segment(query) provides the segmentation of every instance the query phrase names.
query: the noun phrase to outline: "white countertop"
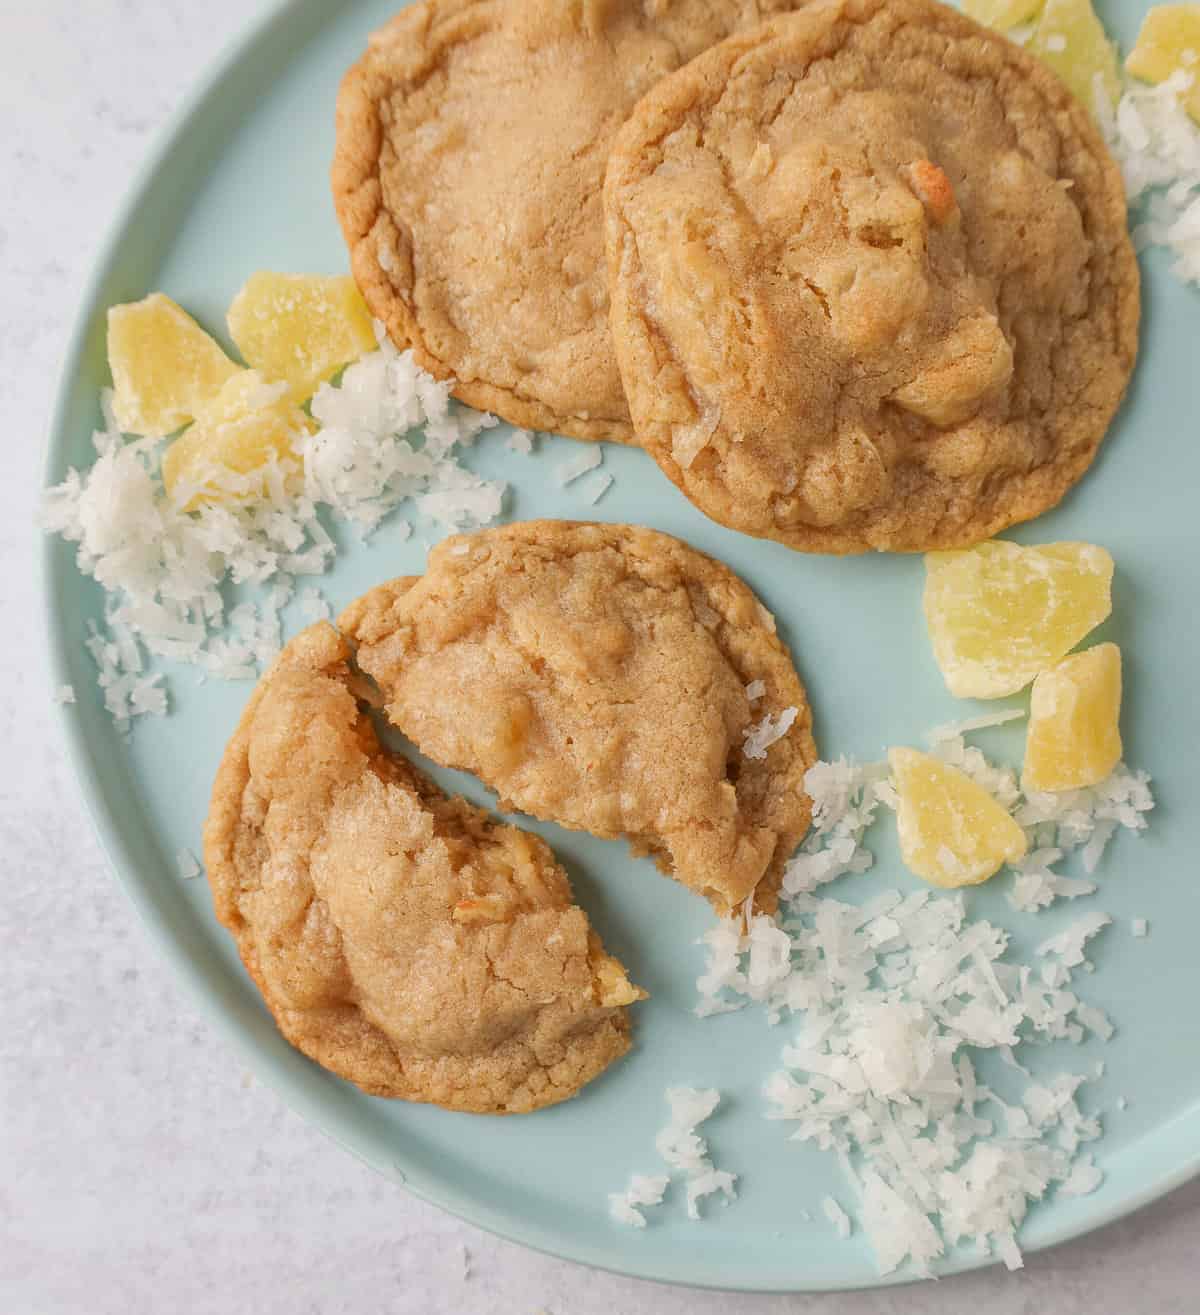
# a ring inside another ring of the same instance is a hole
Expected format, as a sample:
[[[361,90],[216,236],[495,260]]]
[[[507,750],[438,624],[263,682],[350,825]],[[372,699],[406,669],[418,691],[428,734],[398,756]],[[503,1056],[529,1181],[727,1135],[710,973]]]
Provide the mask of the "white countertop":
[[[832,1297],[749,1297],[670,1289],[590,1271],[496,1240],[405,1194],[339,1150],[248,1077],[231,1051],[201,1020],[156,955],[110,876],[82,811],[46,700],[31,524],[53,385],[77,299],[104,229],[157,127],[221,46],[265,4],[253,0],[0,0],[0,570],[10,635],[2,656],[0,803],[5,893],[0,912],[0,1289],[1,1315],[157,1315],[165,1310],[190,1315],[537,1315],[760,1315],[817,1310],[834,1315],[1044,1312],[1048,1315],[1182,1315],[1199,1309],[1200,1182],[1085,1240],[1030,1258],[1025,1273],[984,1272],[921,1287]]]

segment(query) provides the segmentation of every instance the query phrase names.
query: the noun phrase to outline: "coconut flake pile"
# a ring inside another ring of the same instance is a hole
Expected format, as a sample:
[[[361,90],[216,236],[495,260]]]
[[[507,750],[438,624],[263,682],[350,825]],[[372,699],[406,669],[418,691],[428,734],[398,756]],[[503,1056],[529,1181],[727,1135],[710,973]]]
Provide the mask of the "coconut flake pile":
[[[702,1218],[698,1202],[709,1196],[719,1194],[728,1202],[736,1197],[737,1174],[715,1168],[707,1143],[695,1130],[714,1113],[720,1102],[718,1090],[679,1086],[666,1089],[666,1096],[670,1109],[670,1118],[656,1136],[655,1144],[657,1152],[670,1171],[668,1175],[634,1175],[626,1192],[609,1194],[609,1213],[614,1220],[633,1227],[645,1228],[646,1220],[641,1208],[661,1203],[673,1174],[684,1177],[687,1216],[694,1221]]]
[[[861,907],[804,894],[791,902],[786,935],[792,951],[767,982],[748,988],[777,1014],[793,1013],[802,1019],[798,1034],[782,1053],[783,1067],[767,1080],[768,1117],[794,1124],[793,1138],[837,1153],[858,1201],[858,1218],[885,1274],[908,1260],[920,1274],[961,1240],[1019,1267],[1016,1234],[1031,1201],[1042,1198],[1055,1183],[1077,1193],[1097,1187],[1101,1176],[1090,1160],[1076,1160],[1080,1145],[1101,1135],[1099,1121],[1083,1114],[1075,1097],[1085,1075],[1062,1074],[1045,1083],[1022,1076],[1019,1098],[1011,1103],[977,1079],[971,1051],[992,1049],[1011,1061],[1013,1048],[1026,1039],[1082,1039],[1088,1026],[1108,1036],[1108,1021],[1068,989],[1082,944],[1098,929],[1089,924],[1044,945],[1040,971],[1004,961],[1008,935],[986,921],[967,921],[961,898],[889,892]],[[744,954],[782,929],[760,914],[746,933]],[[725,969],[726,989],[734,989],[735,962]],[[839,1217],[825,1205],[826,1215],[843,1231]]]
[[[310,404],[319,427],[296,454],[303,464],[303,480],[289,480],[278,463],[251,477],[228,472],[221,484],[235,492],[262,487],[263,497],[184,512],[194,490],[180,487],[174,500],[163,489],[159,465],[166,445],[162,440],[125,440],[105,396],[105,428],[93,435],[98,459],[84,472],[74,470],[45,496],[43,527],[78,545],[77,566],[106,590],[104,623],[91,626],[87,642],[109,712],[123,729],[138,715],[165,713],[168,697],[162,674],[147,671],[150,656],[198,665],[204,674],[227,679],[252,678],[282,646],[280,611],[293,598],[296,578],[324,574],[338,550],[323,520],[328,514],[347,521],[364,539],[401,503],[411,498],[417,515],[449,531],[488,524],[500,513],[505,485],[484,480],[461,465],[455,453],[498,421],[451,403],[450,383],[436,381],[381,336],[379,349],[346,369],[339,386],[323,385]],[[328,615],[328,605],[314,588],[300,593],[300,609],[307,621]],[[230,586],[258,586],[260,599],[230,605]],[[406,538],[412,527],[402,522],[396,530]]]
[[[885,1274],[906,1262],[923,1274],[950,1248],[964,1241],[1016,1268],[1022,1264],[1016,1237],[1031,1202],[1048,1194],[1080,1195],[1098,1188],[1103,1174],[1082,1147],[1100,1136],[1100,1123],[1082,1111],[1076,1096],[1090,1075],[1068,1073],[1038,1080],[1017,1062],[1013,1049],[1024,1042],[1107,1040],[1115,1030],[1107,1017],[1073,990],[1075,974],[1090,971],[1087,945],[1112,922],[1106,912],[1087,912],[1038,946],[1029,964],[1008,959],[1008,933],[984,920],[969,920],[962,895],[886,892],[858,906],[815,893],[841,875],[866,871],[874,860],[862,841],[881,804],[896,805],[885,762],[862,765],[843,759],[810,768],[805,786],[814,803],[813,832],[786,870],[782,893],[787,915],[781,920],[764,915],[725,920],[702,937],[707,953],[695,1012],[702,1016],[760,1003],[772,1023],[794,1018],[800,1029],[782,1053],[782,1068],[767,1080],[768,1117],[794,1124],[793,1138],[836,1152],[857,1200],[856,1215]],[[1015,815],[1044,852],[1015,871],[1010,903],[1040,910],[1059,894],[1083,894],[1049,866],[1076,847],[1092,867],[1116,826],[1139,831],[1152,804],[1147,777],[1121,766],[1099,787],[1057,795],[1023,795],[1014,772],[991,763],[963,738],[966,733],[1012,718],[1003,713],[941,728],[931,734],[932,752],[971,775]],[[1015,1092],[994,1090],[977,1079],[974,1055],[991,1050],[1010,1067]],[[839,1233],[851,1226],[830,1197],[821,1206]]]
[[[1179,70],[1157,87],[1129,80],[1114,112],[1104,95],[1097,98],[1097,111],[1102,130],[1121,167],[1130,204],[1142,203],[1132,234],[1136,249],[1162,245],[1175,256],[1171,271],[1186,282],[1200,282],[1200,131],[1184,109],[1184,98],[1197,73]]]

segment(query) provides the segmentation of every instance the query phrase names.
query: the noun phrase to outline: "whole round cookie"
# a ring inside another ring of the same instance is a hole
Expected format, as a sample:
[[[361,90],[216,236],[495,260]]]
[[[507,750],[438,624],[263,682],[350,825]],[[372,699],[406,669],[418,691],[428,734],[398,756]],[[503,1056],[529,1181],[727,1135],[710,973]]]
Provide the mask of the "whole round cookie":
[[[604,194],[614,341],[639,441],[700,510],[730,527],[808,551],[919,550],[969,545],[1054,506],[1087,469],[1123,394],[1136,357],[1140,289],[1120,176],[1091,118],[1054,75],[1021,49],[933,0],[818,0],[708,51],[647,93],[615,140]]]
[[[220,764],[205,830],[205,860],[218,916],[235,937],[241,957],[286,1038],[316,1061],[370,1093],[481,1113],[526,1112],[566,1099],[629,1049],[627,1005],[641,996],[617,961],[604,953],[582,910],[573,904],[567,877],[539,837],[497,822],[464,800],[448,798],[406,761],[383,750],[354,693],[367,684],[350,669],[348,644],[326,623],[297,635],[258,685]]]
[[[449,538],[431,552],[425,576],[378,587],[347,609],[338,623],[357,647],[356,662],[381,688],[387,716],[423,753],[444,765],[473,772],[499,793],[502,806],[606,838],[624,837],[726,915],[753,895],[759,908],[773,909],[786,862],[807,829],[811,813],[803,777],[816,758],[806,695],[769,612],[727,567],[665,534],[630,526],[539,521]]]
[[[797,0],[672,0],[670,5],[618,0],[427,0],[406,9],[371,38],[368,51],[345,78],[338,103],[333,192],[355,275],[370,308],[399,346],[411,346],[419,363],[439,377],[454,377],[457,397],[516,424],[591,439],[629,440],[633,434],[609,335],[601,192],[610,141],[641,94],[703,49]]]

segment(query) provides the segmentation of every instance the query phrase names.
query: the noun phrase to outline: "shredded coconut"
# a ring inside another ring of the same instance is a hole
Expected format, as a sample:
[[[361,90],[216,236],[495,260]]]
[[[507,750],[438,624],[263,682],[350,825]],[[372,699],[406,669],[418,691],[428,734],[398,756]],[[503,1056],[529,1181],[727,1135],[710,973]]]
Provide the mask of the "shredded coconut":
[[[1047,1083],[1028,1082],[1019,1105],[1011,1105],[978,1081],[969,1051],[1012,1047],[1027,1037],[1062,1036],[1082,1003],[1072,992],[1033,984],[1028,968],[1006,962],[1007,934],[985,921],[968,921],[960,898],[889,892],[860,907],[805,895],[791,902],[792,973],[774,983],[774,1007],[803,1016],[797,1037],[782,1052],[783,1068],[766,1083],[772,1116],[795,1124],[794,1138],[838,1152],[860,1194],[860,1219],[884,1273],[908,1259],[920,1273],[959,1240],[973,1240],[1016,1264],[1015,1236],[1031,1200],[1042,1197],[1052,1183],[1067,1181],[1078,1145],[1099,1135],[1099,1125],[1083,1116],[1074,1098],[1082,1077],[1064,1074]],[[982,1108],[994,1105],[1005,1130]]]
[[[1094,1164],[1094,1158],[1090,1153],[1081,1156],[1072,1168],[1067,1178],[1060,1183],[1057,1189],[1058,1194],[1064,1196],[1079,1196],[1089,1194],[1097,1189],[1103,1181],[1103,1172]]]
[[[559,464],[555,469],[555,478],[558,484],[564,487],[602,464],[602,452],[599,444],[593,444],[586,447],[575,456]]]
[[[722,1194],[726,1203],[736,1198],[736,1175],[726,1171],[717,1170],[710,1167],[695,1174],[688,1179],[686,1185],[686,1197],[688,1217],[693,1220],[700,1220],[701,1216],[698,1206],[699,1200],[718,1193]]]
[[[852,1229],[850,1217],[835,1199],[831,1196],[825,1196],[821,1203],[823,1212],[828,1220],[833,1224],[838,1236],[844,1240],[850,1236]]]
[[[655,1137],[656,1150],[672,1172],[683,1175],[687,1216],[693,1220],[700,1220],[699,1201],[719,1193],[727,1203],[735,1198],[737,1175],[714,1167],[707,1143],[695,1130],[711,1116],[721,1102],[718,1090],[679,1086],[666,1089],[666,1096],[670,1109],[669,1120]],[[646,1221],[638,1207],[660,1203],[670,1180],[669,1175],[647,1177],[635,1174],[627,1191],[609,1195],[609,1211],[613,1218],[632,1227],[644,1227]]]
[[[460,464],[456,453],[496,420],[451,403],[449,382],[436,381],[381,336],[380,348],[346,369],[339,386],[323,385],[310,405],[319,427],[295,456],[303,477],[289,480],[277,460],[252,477],[225,471],[216,483],[234,492],[260,491],[256,498],[183,510],[195,489],[175,489],[176,498],[166,496],[159,471],[164,445],[156,440],[124,440],[112,415],[110,393],[103,398],[106,425],[93,436],[98,458],[84,473],[74,469],[44,497],[42,524],[78,546],[77,564],[106,590],[104,620],[90,625],[86,646],[94,661],[107,709],[122,729],[136,716],[165,713],[169,700],[162,674],[145,670],[150,656],[198,666],[204,674],[227,679],[249,679],[273,659],[282,644],[281,610],[293,596],[295,577],[320,575],[329,568],[338,548],[320,519],[325,510],[346,521],[365,539],[402,501],[411,500],[418,516],[449,530],[485,525],[501,512],[504,485],[483,480]],[[256,600],[225,601],[228,587],[256,590]],[[312,593],[305,591],[300,604],[310,615],[320,614]],[[394,533],[407,539],[412,526],[400,521]]]
[[[1131,232],[1136,249],[1162,245],[1174,255],[1173,273],[1185,282],[1200,282],[1200,130],[1190,117],[1183,103],[1197,73],[1181,69],[1156,87],[1129,79],[1114,111],[1105,98],[1098,100],[1098,118],[1109,145],[1123,172],[1129,204],[1137,207]]]
[[[840,757],[836,762],[817,762],[805,775],[805,789],[813,803],[812,831],[799,850],[786,864],[782,887],[785,897],[808,893],[846,874],[864,872],[872,866],[874,856],[861,843],[867,829],[873,821],[879,802],[895,804],[894,793],[887,779],[889,770],[886,763],[860,764]]]
[[[671,1087],[666,1093],[671,1112],[670,1121],[657,1133],[655,1144],[658,1154],[670,1168],[692,1173],[699,1172],[708,1165],[708,1149],[706,1141],[695,1132],[696,1128],[710,1117],[719,1104],[720,1094],[714,1089],[703,1090],[687,1087]]]
[[[764,759],[769,746],[781,739],[788,731],[798,716],[798,709],[793,706],[782,710],[775,718],[767,712],[760,722],[747,728],[745,732],[744,754],[747,759]]]
[[[927,738],[929,743],[933,745],[960,738],[968,733],[997,726],[1024,719],[1027,714],[1023,709],[1011,709],[939,725],[930,731]]]
[[[631,1178],[629,1186],[624,1193],[609,1193],[609,1215],[616,1221],[635,1228],[645,1228],[647,1222],[642,1208],[661,1204],[670,1181],[669,1175],[648,1176],[635,1174]]]
[[[745,692],[748,702],[753,703],[762,698],[766,692],[766,686],[764,681],[759,678],[748,683],[745,687]]]
[[[523,429],[515,429],[510,436],[507,443],[509,450],[521,455],[529,455],[533,452],[534,444],[534,437],[531,431]]]
[[[592,505],[598,503],[606,494],[614,482],[613,476],[605,472],[601,472],[583,483],[580,487],[580,491],[585,501]]]
[[[1065,969],[1076,967],[1084,962],[1087,942],[1113,921],[1105,912],[1093,911],[1083,915],[1060,933],[1044,940],[1036,949],[1037,957],[1057,955]]]
[[[185,848],[178,851],[176,855],[176,861],[180,876],[183,880],[191,880],[201,875],[203,870],[193,853]]]
[[[965,1242],[1017,1269],[1023,1263],[1016,1236],[1031,1203],[1056,1190],[1074,1196],[1096,1190],[1103,1173],[1080,1148],[1100,1136],[1100,1123],[1080,1108],[1078,1090],[1104,1070],[1037,1078],[1017,1060],[1015,1050],[1025,1042],[1081,1042],[1089,1033],[1106,1041],[1114,1032],[1110,1019],[1073,990],[1073,976],[1091,969],[1086,949],[1112,918],[1091,910],[1044,940],[1026,964],[1008,958],[1008,933],[987,921],[967,919],[963,896],[888,890],[856,906],[814,892],[845,873],[866,871],[873,858],[862,842],[880,803],[896,805],[884,763],[860,765],[843,759],[810,768],[804,785],[813,802],[813,832],[784,874],[782,919],[745,911],[705,933],[706,964],[698,983],[700,1016],[761,1003],[770,1022],[794,1019],[798,1030],[781,1052],[782,1067],[767,1080],[768,1116],[794,1125],[793,1138],[837,1153],[858,1199],[857,1216],[884,1273],[906,1263],[926,1274],[949,1247]],[[934,732],[934,752],[980,780],[1021,821],[1038,845],[1013,874],[1015,903],[1041,909],[1056,897],[1089,894],[1094,885],[1050,870],[1070,850],[1086,846],[1106,823],[1139,831],[1153,802],[1145,775],[1121,767],[1094,789],[1055,796],[1023,795],[1014,774],[965,744],[963,734],[1000,721],[989,716]],[[976,1053],[990,1050],[1005,1062],[1017,1095],[983,1084],[976,1075]]]
[[[1147,920],[1143,918],[1134,918],[1131,922],[1131,934],[1136,938],[1145,938],[1149,933],[1149,925]]]
[[[298,605],[305,620],[309,624],[324,620],[328,620],[332,615],[330,606],[318,588],[310,587],[301,591],[298,597]]]

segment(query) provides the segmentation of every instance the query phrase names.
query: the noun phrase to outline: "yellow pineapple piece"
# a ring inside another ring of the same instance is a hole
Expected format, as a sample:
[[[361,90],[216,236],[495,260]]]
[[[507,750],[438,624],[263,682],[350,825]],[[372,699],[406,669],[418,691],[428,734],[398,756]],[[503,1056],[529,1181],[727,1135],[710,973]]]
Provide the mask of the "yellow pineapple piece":
[[[910,748],[900,747],[889,750],[892,779],[898,795],[897,824],[902,860],[914,874],[942,889],[983,883],[1005,864],[1017,862],[1026,852],[1027,838],[1018,823],[988,792],[956,768]]]
[[[294,475],[300,467],[296,449],[311,432],[311,422],[289,397],[285,382],[268,383],[257,371],[243,370],[229,380],[208,406],[202,409],[191,427],[168,447],[162,460],[162,476],[165,489],[173,498],[179,485],[198,490],[188,498],[185,510],[195,510],[200,504],[239,500],[262,493],[262,482],[247,490],[230,487],[229,472],[247,476],[261,470],[275,458]]]
[[[616,959],[604,951],[596,932],[588,931],[588,956],[593,975],[593,992],[596,1002],[603,1007],[622,1007],[648,998],[648,993],[630,981],[623,965]]]
[[[1112,557],[1103,548],[1085,543],[1067,542],[1027,547],[1003,540],[991,540],[969,549],[927,553],[924,610],[935,656],[950,692],[958,697],[999,698],[1019,691],[1041,672],[1060,660],[1111,612]]]
[[[1098,80],[1110,104],[1114,104],[1120,95],[1121,85],[1115,44],[1109,39],[1089,0],[1047,0],[1027,47],[1053,69],[1088,110],[1095,113]]]
[[[1000,31],[1006,31],[1033,20],[1044,0],[962,0],[962,11],[981,24]]]
[[[1123,755],[1119,721],[1122,690],[1121,650],[1113,643],[1104,643],[1068,657],[1036,678],[1032,687],[1030,715],[1022,781],[1026,789],[1053,791],[1076,789],[1097,784],[1110,774]]]
[[[251,276],[232,302],[228,315],[229,332],[246,362],[269,378],[287,381],[292,399],[299,404],[315,394],[318,386],[377,345],[371,317],[352,278],[281,274],[261,271]]]
[[[113,409],[117,420],[124,433],[150,437],[165,437],[193,419],[197,413],[239,369],[215,341],[180,306],[164,294],[155,293],[138,302],[113,306],[107,316],[107,352],[114,385]]]
[[[1193,76],[1192,86],[1184,95],[1184,104],[1192,117],[1200,123],[1200,4],[1157,5],[1147,12],[1134,47],[1126,59],[1126,69],[1136,77],[1154,83],[1161,83],[1181,69]]]

